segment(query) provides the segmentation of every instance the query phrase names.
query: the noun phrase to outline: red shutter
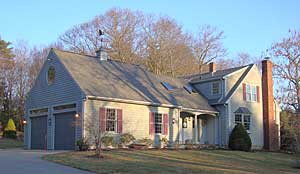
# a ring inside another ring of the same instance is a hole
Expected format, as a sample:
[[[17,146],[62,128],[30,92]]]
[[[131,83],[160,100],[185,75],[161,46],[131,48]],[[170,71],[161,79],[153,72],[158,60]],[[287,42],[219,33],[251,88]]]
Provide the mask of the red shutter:
[[[154,135],[155,134],[155,130],[154,125],[155,127],[154,118],[154,112],[150,112],[149,117],[149,133],[150,135]]]
[[[122,110],[121,109],[117,109],[117,133],[122,133],[122,122],[123,124],[122,117]]]
[[[168,135],[168,129],[169,123],[168,114],[164,114],[164,119],[163,117],[164,125],[164,135]]]
[[[105,132],[106,130],[106,109],[104,108],[100,108],[99,113],[99,120],[100,130],[101,132]]]
[[[260,90],[259,86],[256,86],[256,90],[257,98],[257,102],[260,102],[260,92],[259,88]]]
[[[243,100],[247,101],[246,100],[246,85],[247,84],[243,83]]]

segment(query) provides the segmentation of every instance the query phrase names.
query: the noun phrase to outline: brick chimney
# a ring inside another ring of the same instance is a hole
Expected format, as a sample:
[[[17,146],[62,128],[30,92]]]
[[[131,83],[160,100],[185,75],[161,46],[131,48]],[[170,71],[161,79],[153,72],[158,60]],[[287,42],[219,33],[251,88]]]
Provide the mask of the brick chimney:
[[[216,70],[216,63],[212,62],[210,63],[209,64],[209,72],[215,72]]]
[[[279,128],[275,121],[274,99],[273,94],[273,89],[272,68],[272,62],[268,59],[270,58],[264,58],[266,59],[262,61],[262,90],[263,118],[264,138],[264,148],[267,150],[274,151],[279,150],[279,137],[278,132]]]

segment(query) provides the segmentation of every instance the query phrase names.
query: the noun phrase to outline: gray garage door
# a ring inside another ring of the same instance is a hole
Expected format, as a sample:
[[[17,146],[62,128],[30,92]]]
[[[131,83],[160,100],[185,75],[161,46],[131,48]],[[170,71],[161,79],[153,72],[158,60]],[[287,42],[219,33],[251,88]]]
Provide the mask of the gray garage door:
[[[75,148],[75,123],[74,125],[75,119],[75,112],[71,112],[67,113],[55,114],[55,149],[58,150],[74,150]]]
[[[47,116],[41,116],[37,117],[32,117],[31,120],[31,149],[47,149]]]

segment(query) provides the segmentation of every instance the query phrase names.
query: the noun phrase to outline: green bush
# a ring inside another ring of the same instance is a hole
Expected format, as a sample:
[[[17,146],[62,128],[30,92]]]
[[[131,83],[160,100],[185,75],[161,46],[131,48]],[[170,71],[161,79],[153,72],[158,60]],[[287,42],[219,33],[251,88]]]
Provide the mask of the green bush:
[[[112,146],[114,143],[114,138],[110,136],[103,136],[101,139],[101,141],[104,145],[105,147]]]
[[[16,131],[8,130],[6,130],[5,132],[4,130],[3,137],[12,139],[16,139],[17,137],[17,135]]]
[[[135,140],[135,138],[132,134],[128,133],[123,133],[125,134],[121,134],[120,137],[120,143],[123,145],[127,145],[133,141]]]
[[[85,151],[89,149],[89,147],[88,140],[86,138],[82,138],[82,139],[76,141],[76,145],[78,146],[80,152],[81,151]]]
[[[242,124],[237,124],[232,131],[232,132],[229,138],[229,145],[228,145],[231,150],[252,151],[251,150],[252,143],[250,138],[246,130]]]

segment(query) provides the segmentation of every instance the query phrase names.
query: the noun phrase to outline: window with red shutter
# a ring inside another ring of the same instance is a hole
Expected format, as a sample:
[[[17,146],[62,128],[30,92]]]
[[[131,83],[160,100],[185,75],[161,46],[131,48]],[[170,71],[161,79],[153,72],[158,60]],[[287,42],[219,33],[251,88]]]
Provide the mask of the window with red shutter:
[[[154,116],[154,112],[150,112],[149,115],[149,133],[150,135],[154,135],[155,133],[155,129],[154,125],[155,127]]]
[[[122,133],[122,130],[123,126],[122,128],[123,124],[122,126],[123,121],[122,118],[123,120],[122,116],[123,118],[122,114],[122,110],[121,109],[117,109],[117,133]]]
[[[247,84],[243,83],[243,100],[246,101],[246,85]]]
[[[259,88],[260,90],[259,86],[256,86],[256,90],[257,98],[257,102],[260,102],[260,93]]]
[[[106,128],[106,109],[104,108],[100,108],[99,111],[99,122],[100,130],[101,132],[105,132]]]
[[[168,135],[168,129],[169,123],[168,114],[164,114],[164,120],[163,118],[164,124],[164,135]]]

